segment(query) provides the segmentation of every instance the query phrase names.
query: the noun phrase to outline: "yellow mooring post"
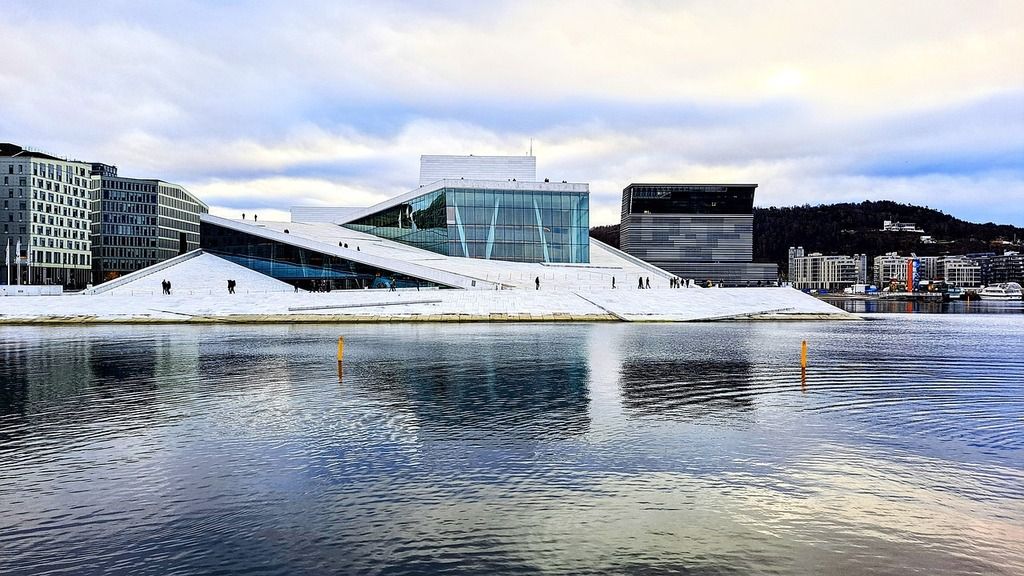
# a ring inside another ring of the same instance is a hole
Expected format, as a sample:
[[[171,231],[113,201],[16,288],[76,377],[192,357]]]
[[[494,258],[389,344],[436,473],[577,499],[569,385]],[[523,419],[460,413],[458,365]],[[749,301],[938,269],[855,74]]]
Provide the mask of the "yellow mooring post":
[[[801,367],[806,369],[807,363],[807,341],[803,339],[802,343],[801,354]],[[340,358],[340,347],[339,349],[339,360]]]
[[[337,362],[339,384],[343,379],[343,362],[344,342],[343,337],[339,337],[338,341],[337,352]]]

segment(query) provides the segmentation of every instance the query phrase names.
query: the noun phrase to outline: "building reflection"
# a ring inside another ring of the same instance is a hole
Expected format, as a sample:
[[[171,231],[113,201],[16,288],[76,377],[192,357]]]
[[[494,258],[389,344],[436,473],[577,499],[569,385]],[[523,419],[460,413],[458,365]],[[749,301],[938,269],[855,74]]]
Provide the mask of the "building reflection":
[[[674,358],[634,356],[625,358],[620,367],[620,386],[624,412],[638,416],[657,416],[688,420],[748,418],[754,407],[755,390],[751,387],[752,365],[740,348],[727,358],[689,357]]]
[[[502,436],[519,440],[557,439],[586,433],[590,427],[588,379],[589,373],[584,340],[580,340],[553,356],[549,347],[520,339],[514,342],[501,339],[439,342],[435,339],[409,338],[386,350],[373,350],[363,359],[355,346],[346,352],[343,386],[350,387],[358,394],[383,402],[392,409],[410,413],[416,417],[419,439],[485,438]]]

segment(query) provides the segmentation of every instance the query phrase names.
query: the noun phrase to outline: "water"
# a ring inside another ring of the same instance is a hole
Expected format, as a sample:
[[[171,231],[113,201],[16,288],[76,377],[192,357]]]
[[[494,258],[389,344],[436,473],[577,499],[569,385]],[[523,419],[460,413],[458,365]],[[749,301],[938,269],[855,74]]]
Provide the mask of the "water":
[[[914,315],[874,315],[870,321],[842,323],[346,325],[312,326],[0,327],[0,574],[582,574],[1024,574],[1024,332],[1018,315]],[[337,335],[345,335],[345,360],[340,383],[335,357]],[[810,367],[802,376],[798,354],[803,338],[810,343]]]
[[[822,300],[843,309],[857,314],[890,313],[940,313],[971,314],[1024,314],[1024,301],[1003,301],[983,300],[967,301],[955,300],[944,302],[900,301],[885,299],[860,299],[823,297]]]

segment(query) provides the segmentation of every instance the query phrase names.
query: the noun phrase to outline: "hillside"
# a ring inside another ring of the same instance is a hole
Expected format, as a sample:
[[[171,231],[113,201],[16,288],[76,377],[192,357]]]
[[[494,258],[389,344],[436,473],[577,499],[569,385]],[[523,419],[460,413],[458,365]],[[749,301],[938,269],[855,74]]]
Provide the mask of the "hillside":
[[[994,251],[999,253],[1007,249],[1020,250],[1024,235],[1024,228],[1007,225],[969,223],[934,209],[886,201],[867,201],[856,203],[779,208],[755,208],[753,225],[755,261],[775,261],[784,273],[788,265],[788,247],[802,245],[807,253],[844,254],[866,253],[869,259],[887,252],[914,253],[924,256]],[[880,231],[884,220],[914,223],[935,240],[935,244],[920,243],[921,234]],[[592,227],[591,236],[618,247],[618,225]],[[1018,243],[1014,245],[1001,244],[1004,240]]]

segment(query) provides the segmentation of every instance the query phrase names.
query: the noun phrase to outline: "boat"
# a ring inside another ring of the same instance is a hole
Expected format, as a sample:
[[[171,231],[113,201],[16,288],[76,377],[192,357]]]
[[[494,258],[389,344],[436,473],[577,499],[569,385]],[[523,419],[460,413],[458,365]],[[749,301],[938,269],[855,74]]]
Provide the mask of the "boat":
[[[989,285],[983,288],[978,294],[982,300],[1021,300],[1024,295],[1020,284],[1013,282]]]

